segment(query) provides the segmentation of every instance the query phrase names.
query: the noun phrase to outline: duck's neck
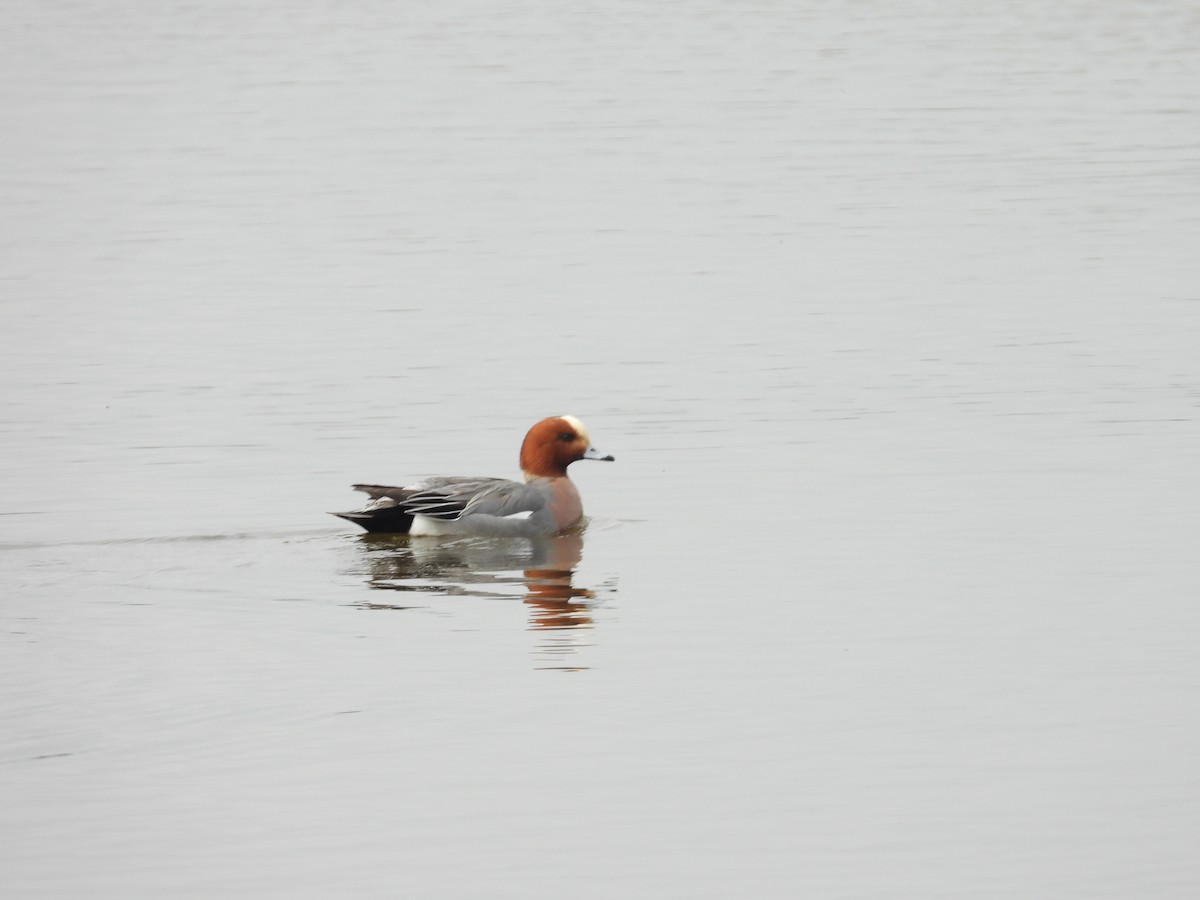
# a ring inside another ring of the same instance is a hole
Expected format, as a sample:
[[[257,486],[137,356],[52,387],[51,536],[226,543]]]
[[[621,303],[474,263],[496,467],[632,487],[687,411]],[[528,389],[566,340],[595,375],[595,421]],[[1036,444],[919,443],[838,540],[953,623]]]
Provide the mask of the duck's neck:
[[[565,467],[556,469],[554,468],[547,467],[534,470],[526,469],[523,471],[524,479],[527,483],[537,480],[548,480],[567,479],[568,477]]]

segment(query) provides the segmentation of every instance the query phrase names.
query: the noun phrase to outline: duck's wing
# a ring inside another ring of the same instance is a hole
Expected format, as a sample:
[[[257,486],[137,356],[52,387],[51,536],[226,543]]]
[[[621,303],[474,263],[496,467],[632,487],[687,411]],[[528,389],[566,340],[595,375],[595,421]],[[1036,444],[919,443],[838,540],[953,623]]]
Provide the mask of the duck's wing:
[[[367,493],[372,500],[376,500],[384,498],[400,499],[405,494],[412,491],[412,488],[393,486],[361,484],[354,484],[351,489]]]
[[[426,479],[408,487],[357,484],[354,489],[367,493],[373,502],[368,504],[368,508],[399,507],[407,514],[424,516],[449,522],[466,516],[479,515],[502,517],[535,512],[544,507],[547,500],[544,491],[535,486],[506,479],[487,477],[438,477]]]
[[[491,484],[473,494],[463,512],[463,516],[485,515],[501,518],[519,516],[524,513],[538,513],[547,508],[550,498],[549,492],[544,485],[518,482],[505,479],[495,479]]]
[[[547,502],[543,492],[530,485],[500,478],[462,479],[454,478],[426,484],[405,499],[404,505],[409,512],[445,520],[452,520],[476,516],[506,517],[535,512],[543,508]]]

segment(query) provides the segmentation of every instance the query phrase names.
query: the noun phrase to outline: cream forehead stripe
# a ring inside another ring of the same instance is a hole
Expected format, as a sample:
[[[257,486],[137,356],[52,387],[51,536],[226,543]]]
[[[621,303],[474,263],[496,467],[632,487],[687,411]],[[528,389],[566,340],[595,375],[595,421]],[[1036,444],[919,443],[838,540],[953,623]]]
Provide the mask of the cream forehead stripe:
[[[590,438],[586,428],[579,419],[571,415],[561,415],[560,418],[568,423],[586,442],[590,444]]]

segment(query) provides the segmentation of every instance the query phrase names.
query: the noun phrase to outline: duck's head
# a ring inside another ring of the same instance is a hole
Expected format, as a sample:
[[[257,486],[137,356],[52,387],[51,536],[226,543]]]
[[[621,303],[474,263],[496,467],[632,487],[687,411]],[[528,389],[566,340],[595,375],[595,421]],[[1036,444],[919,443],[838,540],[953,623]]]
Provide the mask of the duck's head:
[[[605,461],[614,461],[614,456],[603,454],[592,446],[587,430],[581,421],[574,416],[564,415],[544,419],[534,425],[526,435],[520,451],[520,467],[527,476],[540,477],[557,477],[566,475],[567,466],[577,460],[586,459]]]

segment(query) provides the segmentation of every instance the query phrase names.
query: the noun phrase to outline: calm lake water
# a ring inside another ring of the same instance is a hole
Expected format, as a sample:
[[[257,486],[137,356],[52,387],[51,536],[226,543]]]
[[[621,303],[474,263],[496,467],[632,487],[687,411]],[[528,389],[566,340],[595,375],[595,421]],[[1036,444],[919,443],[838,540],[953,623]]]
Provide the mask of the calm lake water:
[[[9,1],[0,32],[0,887],[3,897],[822,898],[1193,898],[1200,894],[1200,653],[1200,17],[1194,2],[1114,3],[198,3]],[[515,475],[517,445],[532,421],[564,411],[580,416],[615,463],[573,466],[591,521],[584,535],[541,542],[368,538],[324,512],[356,505],[352,481],[398,483],[426,473]]]

